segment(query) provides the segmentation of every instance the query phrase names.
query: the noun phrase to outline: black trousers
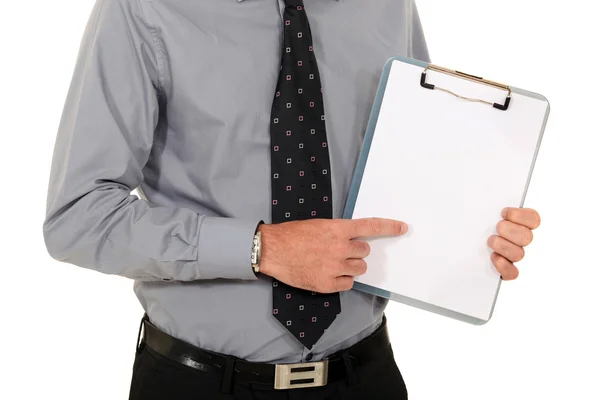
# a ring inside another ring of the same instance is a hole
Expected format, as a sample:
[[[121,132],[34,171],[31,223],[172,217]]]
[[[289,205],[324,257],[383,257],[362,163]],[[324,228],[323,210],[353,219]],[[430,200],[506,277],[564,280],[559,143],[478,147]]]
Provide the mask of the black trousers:
[[[306,399],[325,400],[351,399],[360,400],[407,400],[406,385],[395,362],[391,348],[368,364],[358,366],[347,374],[354,378],[329,383],[324,387],[287,390],[275,390],[271,387],[246,383],[232,383],[231,393],[223,393],[221,377],[197,370],[166,358],[145,346],[137,354],[134,363],[129,400],[244,400],[302,400]]]

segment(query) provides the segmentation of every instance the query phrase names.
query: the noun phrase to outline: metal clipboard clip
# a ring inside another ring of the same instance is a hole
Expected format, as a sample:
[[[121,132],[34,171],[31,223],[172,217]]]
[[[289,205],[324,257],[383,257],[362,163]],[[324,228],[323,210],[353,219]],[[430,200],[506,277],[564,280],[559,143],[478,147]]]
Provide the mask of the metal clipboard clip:
[[[420,83],[422,87],[426,89],[443,91],[461,99],[474,102],[478,102],[490,105],[497,109],[504,111],[508,109],[511,99],[511,90],[509,86],[488,80],[475,76],[434,65],[428,65],[422,73]],[[504,104],[493,103],[480,99],[465,97],[446,89],[438,87],[432,84],[426,82],[428,69],[434,71],[457,77],[478,83],[508,91],[507,96]]]

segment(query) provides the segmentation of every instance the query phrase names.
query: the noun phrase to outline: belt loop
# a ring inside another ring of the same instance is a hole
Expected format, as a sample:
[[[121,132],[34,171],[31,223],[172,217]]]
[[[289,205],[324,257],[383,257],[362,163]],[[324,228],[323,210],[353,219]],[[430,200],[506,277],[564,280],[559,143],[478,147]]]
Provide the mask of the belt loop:
[[[222,380],[222,392],[229,395],[232,391],[234,370],[236,361],[236,357],[228,356],[226,362],[225,368]]]
[[[354,366],[352,364],[351,357],[346,350],[342,354],[342,358],[344,362],[348,379],[348,385],[351,386],[355,385],[357,382]]]

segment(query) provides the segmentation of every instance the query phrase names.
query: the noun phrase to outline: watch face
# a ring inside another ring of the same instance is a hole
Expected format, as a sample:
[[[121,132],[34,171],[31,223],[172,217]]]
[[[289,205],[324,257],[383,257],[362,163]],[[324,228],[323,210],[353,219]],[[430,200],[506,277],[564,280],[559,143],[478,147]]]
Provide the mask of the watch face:
[[[253,239],[252,254],[251,256],[252,264],[258,264],[258,260],[260,257],[261,250],[260,241],[260,232],[257,232],[254,237]]]
[[[253,241],[253,245],[251,258],[251,262],[256,265],[257,261],[258,254],[257,250],[258,242],[256,238]]]

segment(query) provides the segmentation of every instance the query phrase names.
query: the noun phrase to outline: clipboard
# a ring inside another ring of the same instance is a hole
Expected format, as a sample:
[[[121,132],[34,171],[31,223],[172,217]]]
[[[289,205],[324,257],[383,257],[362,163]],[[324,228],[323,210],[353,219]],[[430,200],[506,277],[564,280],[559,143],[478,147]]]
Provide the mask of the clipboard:
[[[501,219],[500,211],[505,207],[522,207],[524,202],[550,110],[548,100],[542,95],[442,67],[403,57],[393,57],[384,67],[343,215],[346,219],[372,217],[399,219],[408,223],[409,231],[404,237],[367,239],[371,247],[371,254],[365,259],[369,266],[366,274],[356,278],[353,289],[372,294],[471,324],[483,325],[491,319],[501,284],[501,278],[490,259],[492,251],[487,246],[487,238],[496,232],[496,225]]]

